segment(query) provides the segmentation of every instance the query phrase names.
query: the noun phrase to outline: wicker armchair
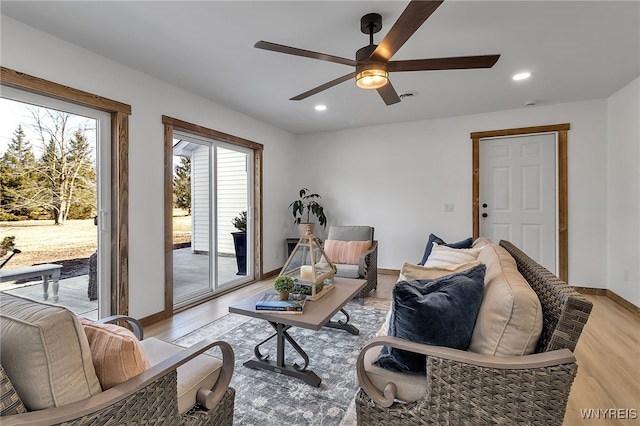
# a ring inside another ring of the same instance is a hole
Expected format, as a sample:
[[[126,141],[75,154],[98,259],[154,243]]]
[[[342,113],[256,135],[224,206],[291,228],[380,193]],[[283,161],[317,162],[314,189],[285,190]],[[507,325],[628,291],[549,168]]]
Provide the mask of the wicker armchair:
[[[143,424],[166,425],[208,425],[231,426],[233,421],[235,390],[229,386],[234,366],[234,354],[230,345],[221,341],[204,341],[179,351],[172,356],[124,382],[88,398],[56,407],[0,417],[0,422],[3,426],[18,425],[97,425],[111,424],[118,425]],[[194,406],[183,414],[179,414],[178,401],[178,367],[182,366],[205,352],[216,347],[222,352],[222,365],[216,382],[212,389],[199,388]],[[127,322],[138,339],[142,339],[142,326],[136,319],[122,316],[114,316],[98,321],[105,323]]]
[[[364,297],[377,288],[377,267],[378,241],[374,239],[374,228],[370,226],[330,226],[328,233],[327,240],[352,241],[364,241],[371,240],[372,243],[369,249],[362,253],[358,265],[350,265],[336,264],[338,269],[337,276],[348,278],[362,278],[366,279],[367,283],[363,289],[358,295],[358,297]]]
[[[569,286],[506,240],[499,244],[506,249],[516,261],[518,269],[537,294],[543,309],[543,329],[534,354],[523,356],[495,357],[442,347],[418,344],[393,337],[376,337],[363,348],[357,360],[357,372],[361,387],[356,396],[356,409],[359,425],[423,425],[427,424],[502,425],[522,424],[533,425],[562,425],[570,390],[577,371],[577,363],[572,353],[593,305]],[[396,386],[389,382],[384,390],[377,389],[368,377],[364,367],[364,354],[370,349],[382,345],[390,345],[397,348],[427,355],[426,397],[410,404],[396,399]]]

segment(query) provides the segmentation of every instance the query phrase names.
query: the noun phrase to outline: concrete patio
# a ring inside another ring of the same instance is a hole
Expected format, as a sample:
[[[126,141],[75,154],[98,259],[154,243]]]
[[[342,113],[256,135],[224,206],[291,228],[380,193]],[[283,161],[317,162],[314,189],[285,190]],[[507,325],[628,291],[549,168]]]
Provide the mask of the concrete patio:
[[[192,253],[190,248],[174,250],[174,300],[180,300],[190,293],[208,290],[208,262],[209,256],[205,255]],[[52,304],[66,307],[77,315],[91,319],[98,319],[98,301],[90,301],[88,297],[88,275],[73,277],[59,280],[59,300],[55,303],[51,298],[51,282],[49,286],[49,298],[46,302]],[[42,280],[21,284],[3,283],[2,291],[11,294],[39,301],[43,300]],[[218,286],[246,277],[237,275],[237,268],[235,256],[221,255],[218,258]]]

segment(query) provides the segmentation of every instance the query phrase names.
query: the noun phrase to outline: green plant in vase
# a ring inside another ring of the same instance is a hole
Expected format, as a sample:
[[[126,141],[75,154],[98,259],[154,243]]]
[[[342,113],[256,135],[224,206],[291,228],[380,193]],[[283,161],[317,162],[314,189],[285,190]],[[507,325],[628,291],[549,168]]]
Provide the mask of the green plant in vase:
[[[310,192],[308,188],[302,188],[299,192],[299,199],[292,202],[288,207],[291,208],[294,219],[294,223],[299,226],[300,237],[306,235],[306,229],[310,229],[313,234],[313,225],[310,221],[312,214],[317,217],[320,226],[325,227],[327,222],[327,219],[323,207],[316,201],[322,197],[319,194]]]
[[[294,280],[290,276],[284,275],[280,275],[275,279],[274,284],[274,288],[279,294],[281,300],[288,300],[289,296],[289,292],[291,292],[294,288]]]

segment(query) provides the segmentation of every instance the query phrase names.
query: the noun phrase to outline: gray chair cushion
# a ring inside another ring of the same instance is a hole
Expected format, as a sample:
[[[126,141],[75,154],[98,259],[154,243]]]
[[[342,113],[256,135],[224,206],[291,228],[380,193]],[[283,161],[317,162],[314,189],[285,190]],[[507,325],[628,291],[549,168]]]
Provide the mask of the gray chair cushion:
[[[350,241],[362,241],[373,240],[373,228],[370,226],[330,226],[327,239],[333,240]]]
[[[336,277],[349,278],[356,279],[360,277],[359,272],[359,265],[343,264],[335,264],[337,269]]]

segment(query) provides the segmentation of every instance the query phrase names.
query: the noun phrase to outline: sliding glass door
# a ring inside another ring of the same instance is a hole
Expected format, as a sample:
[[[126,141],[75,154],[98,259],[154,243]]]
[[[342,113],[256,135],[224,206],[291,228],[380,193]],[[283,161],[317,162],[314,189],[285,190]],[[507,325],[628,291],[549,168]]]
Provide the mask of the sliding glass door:
[[[251,214],[253,202],[251,198],[252,174],[248,172],[253,168],[251,150],[181,131],[175,131],[173,135],[173,290],[174,309],[192,303],[211,294],[253,279]]]

